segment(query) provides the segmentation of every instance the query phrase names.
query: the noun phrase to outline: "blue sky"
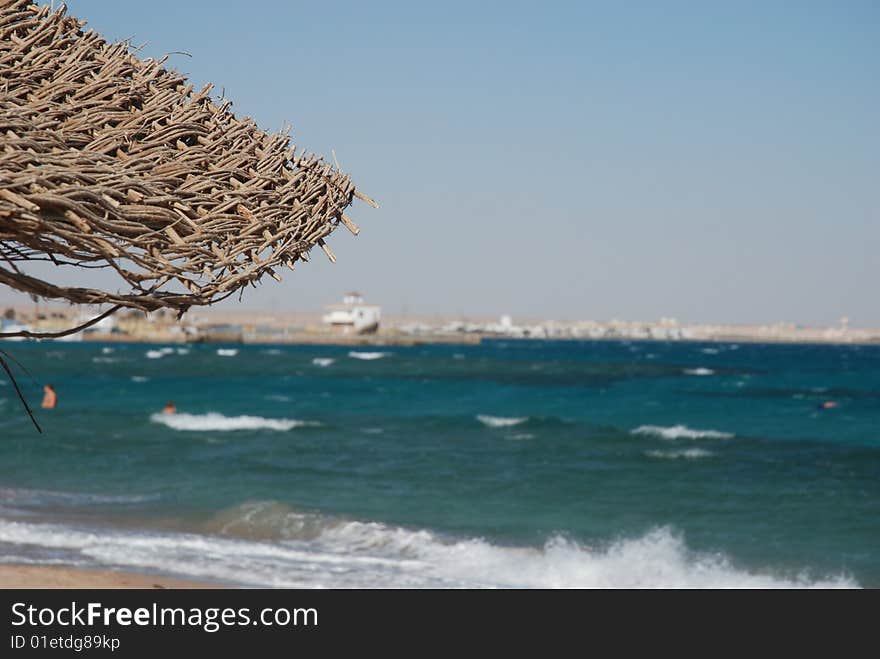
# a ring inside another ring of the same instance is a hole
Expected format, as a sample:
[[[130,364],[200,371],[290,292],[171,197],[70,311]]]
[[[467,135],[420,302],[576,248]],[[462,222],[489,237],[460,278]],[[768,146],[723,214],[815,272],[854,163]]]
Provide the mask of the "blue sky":
[[[381,201],[380,211],[358,204],[351,213],[363,228],[358,239],[339,231],[329,241],[339,260],[335,266],[318,257],[279,284],[270,280],[244,294],[244,307],[316,310],[354,287],[392,313],[499,314],[540,318],[650,319],[668,315],[691,321],[833,323],[846,314],[856,326],[880,325],[880,181],[880,4],[865,2],[352,3],[111,2],[70,0],[68,8],[110,39],[132,37],[150,57],[183,50],[170,61],[197,84],[212,81],[233,100],[236,113],[252,116],[268,131],[292,122],[294,141],[329,157],[331,149],[362,190]]]

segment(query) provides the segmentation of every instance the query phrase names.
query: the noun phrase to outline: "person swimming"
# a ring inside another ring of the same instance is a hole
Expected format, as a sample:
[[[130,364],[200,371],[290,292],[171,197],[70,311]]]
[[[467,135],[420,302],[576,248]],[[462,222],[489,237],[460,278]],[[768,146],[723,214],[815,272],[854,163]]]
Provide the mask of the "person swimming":
[[[55,409],[57,402],[57,394],[52,384],[46,384],[44,387],[44,395],[41,406],[45,409]]]
[[[176,414],[177,412],[176,406],[173,401],[169,400],[165,405],[162,411],[163,414]]]

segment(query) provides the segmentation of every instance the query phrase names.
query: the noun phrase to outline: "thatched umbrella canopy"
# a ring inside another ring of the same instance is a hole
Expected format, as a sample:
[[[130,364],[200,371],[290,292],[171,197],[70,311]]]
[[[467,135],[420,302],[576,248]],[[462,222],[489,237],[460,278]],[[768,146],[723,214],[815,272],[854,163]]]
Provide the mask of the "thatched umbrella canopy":
[[[164,66],[164,60],[138,58],[127,43],[109,43],[60,8],[40,7],[28,0],[0,0],[0,283],[37,296],[64,299],[77,304],[108,304],[150,311],[166,306],[181,313],[191,306],[209,304],[232,294],[267,274],[279,280],[278,266],[294,267],[317,244],[335,261],[324,240],[341,222],[357,235],[358,227],[343,213],[355,197],[376,204],[358,192],[349,177],[314,155],[290,145],[287,133],[267,134],[250,119],[235,117],[227,100],[212,100],[210,84],[197,92],[182,75]],[[63,286],[64,266],[112,269],[122,281],[118,291]],[[54,262],[59,281],[51,282],[26,274],[20,267],[32,261]]]

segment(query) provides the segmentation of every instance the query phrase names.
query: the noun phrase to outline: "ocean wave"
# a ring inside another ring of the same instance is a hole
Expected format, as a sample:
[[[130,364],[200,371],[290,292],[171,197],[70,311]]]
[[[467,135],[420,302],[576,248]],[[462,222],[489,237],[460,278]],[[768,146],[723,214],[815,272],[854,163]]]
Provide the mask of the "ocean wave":
[[[528,421],[529,417],[498,417],[481,414],[476,416],[476,419],[488,427],[506,427],[518,425]]]
[[[152,359],[157,359],[162,358],[165,356],[173,354],[176,350],[174,348],[166,347],[157,349],[149,350],[145,353],[147,358]]]
[[[372,352],[354,351],[350,351],[348,354],[349,357],[361,360],[375,360],[383,358],[390,355],[390,353],[384,352]]]
[[[734,437],[734,434],[715,430],[703,430],[690,428],[685,425],[678,425],[666,427],[653,425],[643,425],[631,431],[631,434],[656,436],[665,439],[729,439]]]
[[[705,354],[719,354],[720,350],[716,348],[704,348],[700,351]]]
[[[104,354],[110,354],[114,352],[114,348],[110,347],[103,347],[101,351],[103,355]]]
[[[174,414],[155,413],[149,418],[152,422],[164,425],[175,430],[184,431],[225,431],[266,429],[280,431],[287,431],[297,427],[321,425],[317,422],[293,419],[277,418],[267,418],[247,415],[228,417],[216,412],[210,412],[203,414],[178,413]]]
[[[380,523],[336,519],[292,510],[276,502],[259,502],[240,506],[219,516],[203,533],[153,532],[0,520],[0,538],[5,554],[13,557],[26,546],[52,548],[54,561],[61,555],[93,566],[155,571],[246,586],[297,588],[674,588],[728,588],[857,587],[855,580],[843,576],[812,578],[805,573],[791,577],[748,571],[733,566],[724,555],[693,552],[672,528],[660,528],[601,547],[588,546],[554,535],[540,547],[499,546],[479,538],[445,538],[427,530],[412,530]]]
[[[133,382],[142,383],[149,381],[149,377],[139,376],[132,376],[131,379]]]
[[[238,349],[228,349],[218,348],[215,353],[219,356],[229,357],[233,357],[237,355],[239,351]]]
[[[0,503],[7,505],[34,506],[66,506],[135,504],[155,501],[160,498],[160,494],[136,495],[114,495],[91,493],[64,492],[50,490],[7,488],[0,488]]]
[[[689,375],[704,376],[712,375],[716,372],[711,369],[703,367],[699,367],[692,369],[684,369],[684,373]]]
[[[312,360],[312,364],[321,367],[328,367],[337,361],[333,358],[327,358],[317,357]]]
[[[514,441],[524,441],[534,439],[536,435],[529,433],[517,433],[509,436],[507,438]]]
[[[714,453],[700,448],[691,448],[682,450],[664,450],[648,451],[644,454],[650,457],[664,459],[697,459],[714,456]]]

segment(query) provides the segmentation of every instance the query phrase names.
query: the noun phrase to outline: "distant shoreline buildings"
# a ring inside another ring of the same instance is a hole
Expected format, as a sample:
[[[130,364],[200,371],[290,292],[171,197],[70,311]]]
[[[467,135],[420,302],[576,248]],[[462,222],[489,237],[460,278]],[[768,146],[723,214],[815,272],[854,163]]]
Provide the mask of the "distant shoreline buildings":
[[[680,341],[734,341],[828,343],[880,343],[880,329],[854,329],[849,327],[848,320],[844,318],[838,327],[805,327],[790,323],[778,323],[766,325],[742,325],[682,323],[673,318],[662,318],[658,321],[624,321],[620,320],[602,321],[549,321],[519,324],[513,322],[510,316],[504,315],[496,322],[449,321],[441,324],[409,323],[400,327],[405,334],[420,335],[475,334],[525,339],[636,340]]]
[[[381,315],[381,310],[379,306],[365,303],[361,294],[357,292],[349,292],[344,296],[341,304],[331,304],[326,307],[327,312],[323,317],[323,322],[330,330],[344,335],[353,334],[371,334],[378,331]]]
[[[880,344],[880,329],[852,328],[846,317],[835,327],[811,327],[785,323],[744,325],[688,323],[670,317],[654,321],[592,320],[566,321],[515,322],[512,316],[504,315],[495,320],[474,320],[437,317],[425,319],[382,317],[380,305],[366,303],[360,293],[345,294],[341,303],[327,305],[323,314],[275,311],[263,312],[194,308],[179,321],[172,313],[162,311],[147,315],[133,310],[124,310],[77,334],[64,339],[76,341],[127,341],[161,343],[334,343],[355,344],[478,343],[485,339],[599,340],[702,341],[852,344]],[[0,316],[0,332],[30,331],[47,332],[69,329],[98,312],[94,309],[42,305],[35,308],[9,307]]]

